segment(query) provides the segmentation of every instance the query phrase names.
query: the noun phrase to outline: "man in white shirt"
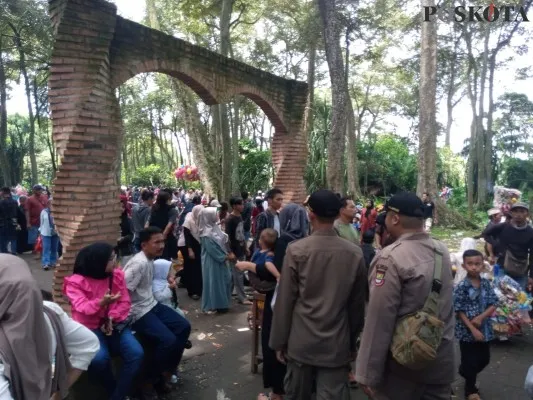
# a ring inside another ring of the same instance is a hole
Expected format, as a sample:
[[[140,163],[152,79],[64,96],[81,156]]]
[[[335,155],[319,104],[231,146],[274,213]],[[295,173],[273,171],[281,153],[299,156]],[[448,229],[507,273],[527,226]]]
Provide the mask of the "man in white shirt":
[[[162,255],[165,243],[161,229],[154,227],[149,227],[140,232],[139,237],[142,250],[129,261],[124,268],[125,278],[132,304],[131,314],[134,330],[156,343],[153,365],[148,368],[150,372],[150,378],[157,392],[163,393],[169,390],[166,378],[175,373],[191,331],[190,323],[173,309],[157,302],[153,295],[152,288],[154,263],[154,259]],[[168,276],[169,287],[175,287],[174,277]]]

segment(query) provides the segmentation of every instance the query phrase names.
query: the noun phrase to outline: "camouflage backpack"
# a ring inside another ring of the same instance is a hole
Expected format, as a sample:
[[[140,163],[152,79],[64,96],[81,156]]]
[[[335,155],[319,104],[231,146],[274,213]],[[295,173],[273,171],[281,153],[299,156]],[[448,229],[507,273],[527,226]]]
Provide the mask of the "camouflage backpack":
[[[407,368],[415,370],[423,369],[430,362],[436,359],[438,349],[442,340],[444,328],[444,322],[438,318],[439,308],[439,297],[442,284],[442,262],[443,254],[438,248],[438,244],[434,240],[434,245],[435,261],[433,279],[431,290],[421,310],[404,316],[400,318],[396,325],[392,340],[390,350],[395,361]]]

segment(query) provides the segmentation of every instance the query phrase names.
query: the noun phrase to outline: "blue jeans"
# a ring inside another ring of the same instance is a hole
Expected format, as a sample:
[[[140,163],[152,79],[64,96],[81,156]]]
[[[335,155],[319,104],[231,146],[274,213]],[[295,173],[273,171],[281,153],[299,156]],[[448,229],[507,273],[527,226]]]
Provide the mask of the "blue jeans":
[[[249,231],[245,231],[244,234],[245,239],[246,243],[247,246],[248,244],[249,239],[250,241],[251,236],[251,232]]]
[[[36,242],[39,235],[39,226],[33,226],[28,229],[28,244],[33,246]]]
[[[153,364],[148,367],[151,376],[149,377],[153,383],[157,383],[161,378],[163,372],[175,373],[178,365],[181,360],[186,342],[188,340],[191,330],[191,325],[186,319],[167,306],[158,303],[155,307],[133,324],[132,329],[155,343],[155,347]]]
[[[130,393],[132,385],[142,366],[144,354],[143,348],[134,336],[129,328],[125,328],[120,334],[115,330],[111,336],[107,336],[99,329],[93,330],[99,339],[100,343],[100,349],[90,364],[88,371],[90,380],[103,386],[110,396],[110,400],[122,400]],[[122,367],[119,374],[118,380],[115,380],[112,369],[111,360],[111,356],[119,354],[122,359]]]
[[[57,263],[58,254],[59,236],[55,235],[56,236],[42,236],[42,266],[51,266]]]
[[[133,244],[134,254],[136,254],[140,252],[141,250],[141,245],[140,238],[138,237],[133,240]]]
[[[17,239],[10,240],[0,236],[0,253],[8,253],[8,246],[10,243],[10,250],[9,252],[14,255],[18,254],[17,253]]]

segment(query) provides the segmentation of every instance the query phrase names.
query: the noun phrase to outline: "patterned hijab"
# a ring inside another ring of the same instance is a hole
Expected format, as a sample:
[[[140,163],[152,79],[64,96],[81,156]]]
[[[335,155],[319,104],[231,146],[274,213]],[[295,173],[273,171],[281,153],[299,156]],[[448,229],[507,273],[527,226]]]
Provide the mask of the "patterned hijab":
[[[226,250],[226,244],[228,241],[228,237],[221,229],[218,223],[217,207],[208,207],[201,210],[198,217],[199,237],[207,237],[212,239],[219,244],[222,249]]]
[[[281,233],[290,237],[291,241],[301,239],[309,235],[309,222],[306,210],[302,206],[292,203],[284,207],[279,214]]]
[[[32,276],[28,266],[21,258],[10,255],[0,253],[0,357],[5,369],[5,374],[10,383],[10,388],[15,400],[49,400],[51,395],[52,380],[48,331],[43,312],[42,296],[37,284]]]

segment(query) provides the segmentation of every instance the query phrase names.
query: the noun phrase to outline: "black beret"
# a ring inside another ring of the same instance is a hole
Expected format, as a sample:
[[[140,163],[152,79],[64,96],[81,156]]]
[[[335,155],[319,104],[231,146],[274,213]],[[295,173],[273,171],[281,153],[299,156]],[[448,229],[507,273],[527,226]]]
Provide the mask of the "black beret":
[[[409,192],[403,192],[395,195],[390,198],[387,202],[385,206],[385,211],[393,211],[399,214],[407,216],[414,217],[423,218],[424,214],[424,206],[422,201],[415,193]]]
[[[307,205],[311,212],[322,218],[334,218],[338,216],[341,208],[342,204],[339,197],[333,192],[329,190],[318,190],[309,196],[305,204]]]

